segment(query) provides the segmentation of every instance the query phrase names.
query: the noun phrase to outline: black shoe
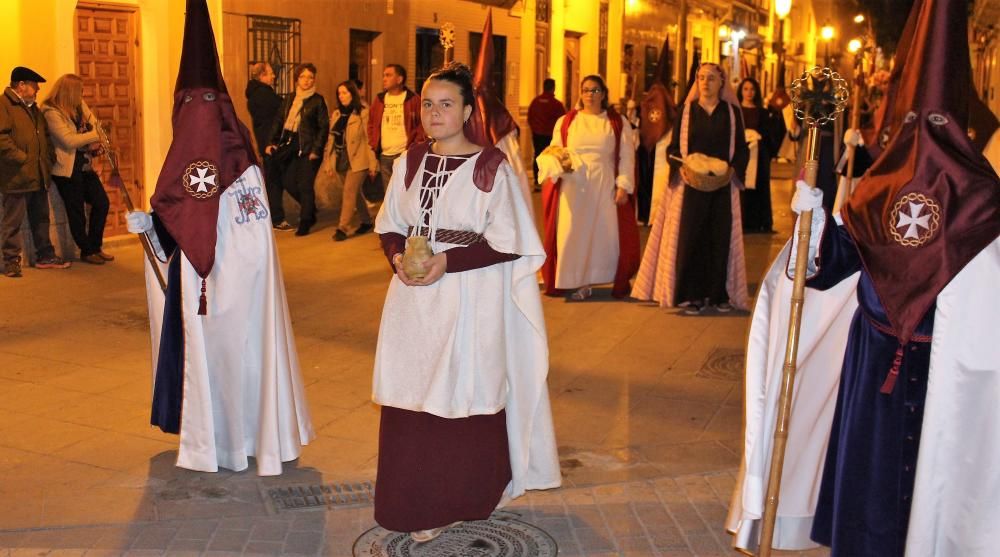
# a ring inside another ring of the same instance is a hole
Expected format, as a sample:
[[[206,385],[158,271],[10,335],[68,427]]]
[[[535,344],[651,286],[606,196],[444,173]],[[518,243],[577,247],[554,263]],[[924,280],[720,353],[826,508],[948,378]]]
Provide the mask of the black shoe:
[[[339,242],[343,241],[347,239],[347,237],[346,233],[339,229],[337,229],[332,237],[333,240]]]
[[[43,258],[36,261],[35,267],[39,269],[65,269],[70,267],[71,263],[55,256],[51,256],[49,257]]]
[[[4,273],[6,277],[15,278],[21,277],[22,275],[21,267],[19,259],[5,261],[4,266]]]
[[[309,234],[312,225],[308,223],[300,223],[296,231],[295,232],[295,236],[305,236]]]
[[[354,235],[361,235],[370,232],[373,228],[373,223],[362,223],[356,231]]]

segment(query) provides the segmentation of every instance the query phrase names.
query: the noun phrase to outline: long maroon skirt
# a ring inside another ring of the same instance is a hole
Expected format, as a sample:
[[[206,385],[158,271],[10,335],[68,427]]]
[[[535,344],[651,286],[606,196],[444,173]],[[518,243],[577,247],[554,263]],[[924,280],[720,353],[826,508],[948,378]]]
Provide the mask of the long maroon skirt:
[[[388,530],[407,532],[442,527],[457,521],[481,520],[490,517],[511,477],[505,410],[495,414],[456,419],[446,419],[430,414],[383,406],[381,412],[378,465],[375,493],[374,513],[377,523]]]

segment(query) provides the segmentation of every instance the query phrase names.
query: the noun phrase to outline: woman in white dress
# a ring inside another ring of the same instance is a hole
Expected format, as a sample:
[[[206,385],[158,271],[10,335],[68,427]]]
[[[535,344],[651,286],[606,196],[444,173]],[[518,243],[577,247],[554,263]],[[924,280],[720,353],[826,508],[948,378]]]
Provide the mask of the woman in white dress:
[[[544,192],[547,260],[543,272],[547,295],[571,291],[570,300],[583,300],[591,296],[593,285],[615,282],[615,292],[622,290],[622,296],[628,292],[627,283],[638,267],[638,239],[635,230],[634,212],[618,209],[634,202],[630,197],[634,192],[634,132],[624,117],[608,106],[608,91],[603,79],[595,74],[584,78],[581,84],[581,107],[566,114],[557,121],[551,145],[566,149],[578,164],[573,171],[555,175],[542,171],[552,165],[540,164],[540,177],[549,179],[549,189]],[[623,222],[629,218],[626,214],[631,214],[631,228]],[[624,282],[624,288],[618,288],[620,282]]]
[[[426,80],[421,93],[421,122],[432,143],[415,143],[397,160],[375,227],[394,274],[389,284],[380,325],[373,381],[373,400],[381,406],[378,467],[373,516],[386,529],[410,533],[415,542],[428,542],[459,522],[486,519],[499,506],[531,489],[557,488],[561,478],[547,389],[548,349],[536,274],[544,259],[542,246],[520,185],[504,153],[494,146],[480,147],[463,135],[463,125],[476,108],[471,72],[459,64],[436,71]],[[422,235],[434,254],[423,263],[408,263],[407,251],[418,253]]]

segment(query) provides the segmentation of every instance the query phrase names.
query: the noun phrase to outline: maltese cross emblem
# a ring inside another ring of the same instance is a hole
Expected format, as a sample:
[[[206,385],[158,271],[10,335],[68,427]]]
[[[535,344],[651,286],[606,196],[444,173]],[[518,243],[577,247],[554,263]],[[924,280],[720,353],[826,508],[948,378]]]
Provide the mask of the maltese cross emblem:
[[[205,160],[201,160],[190,163],[184,173],[182,180],[185,190],[192,196],[198,199],[207,199],[212,197],[219,191],[218,180],[218,171],[215,165]]]
[[[935,234],[940,226],[941,211],[937,202],[921,193],[911,193],[904,196],[897,201],[890,215],[889,231],[893,239],[898,243],[907,247],[917,247],[929,241]]]

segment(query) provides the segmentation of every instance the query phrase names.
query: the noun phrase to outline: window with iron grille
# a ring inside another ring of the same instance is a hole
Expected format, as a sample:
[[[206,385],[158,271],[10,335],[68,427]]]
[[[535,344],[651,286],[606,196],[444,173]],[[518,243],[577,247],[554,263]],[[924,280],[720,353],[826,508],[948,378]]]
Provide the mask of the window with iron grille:
[[[415,91],[420,92],[424,82],[434,70],[441,67],[444,62],[444,49],[440,42],[440,29],[432,28],[416,27],[416,64],[414,80]]]
[[[294,93],[293,73],[295,66],[301,62],[301,20],[295,19],[256,15],[248,15],[247,19],[248,25],[248,55],[249,63],[266,62],[270,64],[276,75],[274,88],[279,95],[288,96]]]

